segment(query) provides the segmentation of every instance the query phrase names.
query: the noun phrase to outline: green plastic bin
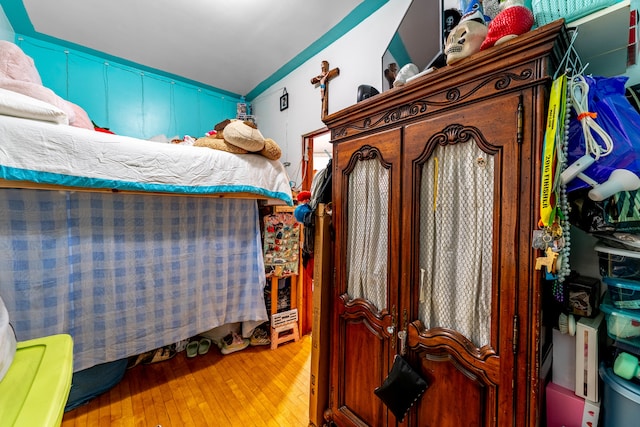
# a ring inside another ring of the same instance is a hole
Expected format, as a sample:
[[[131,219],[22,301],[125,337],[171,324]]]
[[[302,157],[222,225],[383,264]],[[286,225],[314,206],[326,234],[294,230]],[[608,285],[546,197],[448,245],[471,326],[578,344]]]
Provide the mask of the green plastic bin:
[[[14,359],[5,376],[0,383],[0,422],[3,427],[42,427],[57,426],[61,424],[65,406],[70,390],[73,371],[73,342],[71,336],[66,334],[58,334],[26,341],[18,342]]]

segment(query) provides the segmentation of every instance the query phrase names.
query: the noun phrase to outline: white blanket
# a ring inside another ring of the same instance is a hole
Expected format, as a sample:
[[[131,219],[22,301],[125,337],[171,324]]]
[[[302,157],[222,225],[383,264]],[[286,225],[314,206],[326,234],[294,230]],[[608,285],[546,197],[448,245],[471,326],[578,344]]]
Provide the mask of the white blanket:
[[[15,181],[28,181],[77,187],[190,194],[201,194],[248,193],[280,200],[292,206],[292,199],[289,179],[282,164],[257,154],[238,155],[208,148],[154,142],[128,137],[108,134],[70,126],[0,115],[0,178]]]

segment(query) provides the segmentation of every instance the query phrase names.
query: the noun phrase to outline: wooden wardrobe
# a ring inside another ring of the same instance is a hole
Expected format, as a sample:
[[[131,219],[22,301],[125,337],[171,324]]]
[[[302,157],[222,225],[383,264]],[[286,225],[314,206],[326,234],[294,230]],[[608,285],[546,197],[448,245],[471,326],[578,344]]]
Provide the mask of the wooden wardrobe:
[[[558,21],[415,80],[326,117],[333,144],[333,183],[334,267],[330,308],[321,315],[330,317],[331,333],[328,355],[330,359],[329,401],[325,416],[328,425],[449,427],[472,426],[539,426],[543,399],[540,392],[541,334],[541,274],[534,267],[538,252],[531,247],[531,234],[538,224],[542,145],[546,123],[548,92],[555,70],[563,56],[567,38],[562,21]],[[429,387],[400,424],[373,391],[382,384],[399,353],[429,382]]]

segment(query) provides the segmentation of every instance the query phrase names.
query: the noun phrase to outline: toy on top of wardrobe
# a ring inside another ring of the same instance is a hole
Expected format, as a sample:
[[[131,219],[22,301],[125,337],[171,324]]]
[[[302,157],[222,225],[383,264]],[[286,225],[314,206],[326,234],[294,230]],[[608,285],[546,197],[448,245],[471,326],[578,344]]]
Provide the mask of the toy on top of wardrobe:
[[[487,28],[486,21],[481,1],[473,0],[465,10],[460,21],[449,34],[445,42],[445,46],[444,53],[446,57],[446,64],[450,65],[479,51],[482,44],[487,34]]]
[[[495,45],[498,45],[518,36],[526,33],[531,30],[534,24],[534,16],[532,11],[523,4],[523,0],[507,0],[499,3],[501,11],[491,21],[488,26],[488,32],[486,37],[479,50],[484,50]]]
[[[523,5],[523,0],[508,0],[498,2],[499,12],[492,17],[484,12],[484,3],[477,0],[471,2],[465,11],[459,24],[452,31],[446,41],[445,52],[448,66],[477,52],[505,42],[511,39],[530,31],[534,24],[533,12]],[[495,13],[495,2],[486,1],[487,5],[493,8],[491,14]]]
[[[415,64],[410,63],[405,65],[399,70],[393,83],[394,87],[402,86],[412,79],[445,65],[451,65],[480,51],[502,43],[530,31],[534,24],[533,12],[522,4],[524,0],[471,0],[470,2],[462,1],[461,6],[462,13],[456,9],[448,9],[444,11],[443,21],[444,49],[438,64],[432,64],[421,72]],[[490,12],[486,13],[485,6]]]
[[[452,8],[447,10],[443,11],[444,17],[443,44],[444,43],[453,29],[457,26],[460,21],[462,17],[461,13],[458,9]]]
[[[447,65],[446,60],[446,56],[444,52],[437,56],[422,72],[414,63],[407,63],[398,70],[396,63],[393,72],[393,80],[389,80],[390,86],[397,87],[403,86],[409,81],[421,75],[426,74],[436,69]],[[449,8],[443,11],[443,31],[442,46],[444,46],[449,35],[459,23],[463,15],[460,9],[456,8]],[[472,0],[472,4],[478,4],[478,0]],[[465,11],[469,10],[472,6],[470,5]],[[387,76],[387,70],[384,75]]]
[[[470,0],[462,10],[462,16],[460,21],[467,20],[472,20],[488,24],[492,19],[491,17],[485,14],[485,1],[481,0]],[[463,0],[461,3],[465,4],[466,2]]]

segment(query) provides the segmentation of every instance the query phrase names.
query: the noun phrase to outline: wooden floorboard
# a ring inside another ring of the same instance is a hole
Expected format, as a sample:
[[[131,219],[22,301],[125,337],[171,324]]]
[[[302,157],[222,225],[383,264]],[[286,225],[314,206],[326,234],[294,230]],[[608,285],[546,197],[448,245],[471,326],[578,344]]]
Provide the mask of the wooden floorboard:
[[[144,427],[205,427],[214,426],[271,427],[306,427],[309,423],[309,391],[311,348],[311,335],[305,335],[297,342],[284,343],[272,351],[269,346],[248,347],[244,350],[223,356],[215,346],[205,355],[188,359],[183,351],[171,360],[150,365],[139,365],[127,371],[123,379],[114,387],[86,404],[64,414],[62,427],[93,427],[97,426]]]

